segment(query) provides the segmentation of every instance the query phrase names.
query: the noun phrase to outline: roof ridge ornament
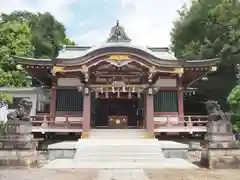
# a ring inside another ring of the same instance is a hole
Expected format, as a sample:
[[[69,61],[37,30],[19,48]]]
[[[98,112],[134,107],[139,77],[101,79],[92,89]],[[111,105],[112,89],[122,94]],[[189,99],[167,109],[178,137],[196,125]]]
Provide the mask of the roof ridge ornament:
[[[107,38],[107,42],[131,42],[131,39],[127,36],[123,27],[119,25],[119,20],[117,20],[116,25],[111,28],[111,30],[108,40]]]

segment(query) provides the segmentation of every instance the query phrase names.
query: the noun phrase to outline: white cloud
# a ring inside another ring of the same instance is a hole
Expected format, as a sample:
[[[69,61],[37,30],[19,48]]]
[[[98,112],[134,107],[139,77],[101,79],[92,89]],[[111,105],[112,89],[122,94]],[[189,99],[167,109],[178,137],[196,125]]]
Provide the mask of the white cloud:
[[[171,22],[177,18],[177,10],[181,8],[184,3],[190,0],[117,0],[122,3],[120,9],[114,14],[112,16],[120,20],[120,25],[124,26],[125,30],[127,34],[133,41],[133,43],[142,45],[155,46],[170,46],[170,36],[169,34],[173,26]],[[9,13],[16,10],[25,10],[33,12],[49,12],[53,14],[56,18],[58,20],[66,25],[66,28],[69,28],[70,22],[75,24],[75,28],[85,28],[89,29],[84,35],[79,30],[78,34],[72,35],[71,39],[73,39],[79,44],[97,44],[107,39],[111,27],[106,27],[106,24],[102,24],[101,27],[88,27],[89,25],[88,18],[81,22],[78,22],[79,14],[73,14],[72,8],[74,3],[78,3],[83,0],[5,0],[1,0],[0,7],[0,12]],[[92,0],[93,6],[94,4],[94,0]],[[92,9],[92,6],[88,7]],[[72,31],[68,29],[68,32]],[[112,27],[115,22],[113,22]]]
[[[173,26],[173,22],[178,16],[177,11],[186,3],[190,0],[118,0],[122,3],[118,14],[113,15],[120,21],[120,25],[124,26],[126,34],[132,39],[132,43],[139,45],[148,46],[155,46],[166,47],[170,45],[170,32]],[[103,23],[102,27],[95,27],[85,34],[79,35],[74,37],[78,43],[79,44],[97,44],[106,40],[110,31],[110,27],[107,29]],[[113,26],[115,22],[111,25]]]
[[[170,32],[173,26],[173,21],[178,17],[177,10],[180,9],[187,0],[128,0],[122,0],[122,11],[119,17],[120,21],[125,28],[125,30],[133,40],[133,43],[144,45],[153,46],[170,46]]]
[[[16,10],[24,10],[32,12],[49,12],[55,16],[56,18],[57,19],[62,22],[65,23],[71,18],[73,14],[71,12],[71,5],[77,1],[78,0],[5,0],[1,0],[0,7],[0,12],[9,13]]]
[[[86,45],[90,46],[91,44],[91,46],[104,42],[108,36],[108,32],[107,30],[103,30],[103,31],[96,29],[92,29],[94,30],[90,30],[84,34],[80,34],[73,37],[72,39],[73,39],[78,43],[76,44],[82,45]]]

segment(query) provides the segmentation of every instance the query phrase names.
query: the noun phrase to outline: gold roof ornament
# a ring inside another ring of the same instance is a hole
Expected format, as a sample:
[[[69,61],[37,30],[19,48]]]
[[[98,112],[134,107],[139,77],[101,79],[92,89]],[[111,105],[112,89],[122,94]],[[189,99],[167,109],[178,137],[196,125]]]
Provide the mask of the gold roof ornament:
[[[184,72],[184,68],[175,68],[174,71],[174,73],[178,74],[179,76],[183,76],[182,75]]]
[[[64,72],[64,67],[53,66],[52,71],[53,75],[54,74],[58,72]]]
[[[128,55],[109,55],[111,56],[107,59],[119,61],[124,60],[129,60],[129,59]]]
[[[156,67],[154,66],[152,66],[149,70],[150,73],[155,73],[156,71]]]
[[[84,73],[88,72],[88,67],[85,65],[84,64],[81,68],[81,71]]]
[[[212,72],[218,71],[217,70],[218,68],[216,66],[212,66],[210,70]]]
[[[18,70],[23,70],[23,69],[22,65],[18,64],[16,66],[17,71]]]

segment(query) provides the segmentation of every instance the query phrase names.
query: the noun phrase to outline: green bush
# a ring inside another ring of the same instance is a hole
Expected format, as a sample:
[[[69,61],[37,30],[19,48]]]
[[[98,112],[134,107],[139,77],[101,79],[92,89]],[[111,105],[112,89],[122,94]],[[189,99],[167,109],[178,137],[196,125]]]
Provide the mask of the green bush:
[[[232,115],[231,118],[231,120],[233,127],[234,132],[240,132],[240,115]]]
[[[12,96],[6,93],[2,92],[0,92],[0,100],[5,100],[9,103],[12,103],[13,99]]]
[[[2,121],[0,121],[0,136],[4,136],[6,133],[6,123],[5,123]]]
[[[227,99],[230,106],[233,112],[238,113],[240,112],[240,85],[237,85],[237,86],[233,88],[229,95]]]

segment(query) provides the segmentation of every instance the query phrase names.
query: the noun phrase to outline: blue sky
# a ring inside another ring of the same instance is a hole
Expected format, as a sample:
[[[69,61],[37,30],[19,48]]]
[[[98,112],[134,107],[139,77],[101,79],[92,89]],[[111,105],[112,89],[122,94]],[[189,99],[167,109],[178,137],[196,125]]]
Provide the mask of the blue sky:
[[[112,26],[116,24],[116,20],[120,20],[120,24],[124,27],[126,32],[134,44],[145,46],[159,46],[164,47],[170,45],[170,38],[169,34],[173,25],[172,22],[178,17],[177,12],[184,4],[189,2],[189,0],[9,0],[5,1],[1,0],[0,11],[1,12],[9,13],[15,10],[25,10],[33,12],[51,12],[58,20],[64,24],[67,29],[67,35],[81,45],[94,45],[105,41],[109,33]]]

